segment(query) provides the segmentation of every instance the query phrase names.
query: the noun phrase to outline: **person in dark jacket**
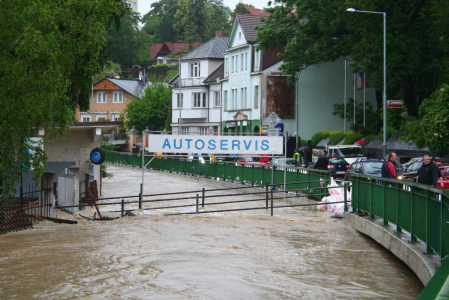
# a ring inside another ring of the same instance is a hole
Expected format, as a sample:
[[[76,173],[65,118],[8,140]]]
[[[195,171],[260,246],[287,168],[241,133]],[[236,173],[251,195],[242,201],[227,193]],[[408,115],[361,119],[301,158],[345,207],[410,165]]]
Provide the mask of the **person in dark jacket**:
[[[322,156],[320,156],[314,165],[314,169],[327,170],[328,170],[328,167],[329,159],[327,155],[327,151],[323,149]]]
[[[397,157],[396,153],[392,152],[390,152],[388,157],[382,165],[381,172],[382,170],[382,177],[385,178],[393,179],[397,179],[397,173],[395,163]]]
[[[420,183],[429,185],[436,186],[439,175],[438,168],[436,165],[431,162],[429,155],[424,155],[423,158],[423,163],[419,169],[418,172],[417,182]]]

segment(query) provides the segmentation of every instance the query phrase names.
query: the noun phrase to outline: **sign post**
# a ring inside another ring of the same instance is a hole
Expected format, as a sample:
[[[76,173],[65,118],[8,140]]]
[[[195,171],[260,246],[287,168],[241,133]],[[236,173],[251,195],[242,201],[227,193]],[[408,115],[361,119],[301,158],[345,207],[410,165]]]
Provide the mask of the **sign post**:
[[[387,108],[403,108],[404,101],[402,100],[388,100],[387,103]]]

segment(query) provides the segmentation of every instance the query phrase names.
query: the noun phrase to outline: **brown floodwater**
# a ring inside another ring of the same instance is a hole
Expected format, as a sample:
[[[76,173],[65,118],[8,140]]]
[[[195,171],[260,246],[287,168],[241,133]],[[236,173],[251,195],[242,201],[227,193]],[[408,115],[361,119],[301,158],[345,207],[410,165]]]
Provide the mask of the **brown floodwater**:
[[[330,213],[314,210],[292,208],[275,210],[274,217],[265,210],[193,215],[165,216],[155,211],[142,211],[136,216],[109,221],[91,221],[81,218],[76,226],[46,222],[36,225],[34,229],[0,236],[0,299],[290,299],[415,299],[424,288],[416,275],[403,263],[387,250],[369,238],[352,229],[344,220],[329,218]],[[104,194],[112,196],[120,181],[133,182],[126,186],[130,194],[135,194],[134,186],[140,174],[132,169],[113,166],[108,169],[116,175],[107,181]],[[207,185],[193,178],[178,175],[171,190],[192,190]],[[149,170],[146,179],[151,190],[157,191],[162,180],[168,184],[174,175]],[[92,212],[89,208],[84,213]]]

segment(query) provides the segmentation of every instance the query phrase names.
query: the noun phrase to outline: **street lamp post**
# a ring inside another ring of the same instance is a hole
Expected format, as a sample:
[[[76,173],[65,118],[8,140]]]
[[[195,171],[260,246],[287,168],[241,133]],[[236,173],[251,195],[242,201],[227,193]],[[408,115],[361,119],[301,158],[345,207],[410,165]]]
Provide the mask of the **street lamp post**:
[[[175,59],[177,58],[168,58],[158,57],[158,59],[169,60],[177,60],[178,62],[179,73],[178,77],[178,81],[179,93],[177,97],[177,103],[180,104],[179,109],[179,126],[178,135],[182,134],[181,133],[182,125],[181,116],[181,112],[183,104],[183,99],[181,91],[181,58]]]
[[[385,157],[387,153],[386,135],[387,127],[387,120],[386,122],[387,114],[387,89],[386,82],[387,84],[386,75],[386,12],[365,11],[357,10],[353,8],[348,8],[347,11],[350,12],[357,12],[368,13],[381,14],[383,15],[384,25],[384,77],[384,81],[383,102],[383,157]]]

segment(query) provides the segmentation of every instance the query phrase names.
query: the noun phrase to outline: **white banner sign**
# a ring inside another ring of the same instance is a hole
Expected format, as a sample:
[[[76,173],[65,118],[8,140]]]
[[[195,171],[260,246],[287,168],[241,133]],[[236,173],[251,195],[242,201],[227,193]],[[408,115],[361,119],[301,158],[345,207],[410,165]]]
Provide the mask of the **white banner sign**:
[[[201,136],[179,135],[161,135],[153,134],[148,136],[149,145],[148,152],[179,153],[197,153],[220,154],[283,154],[283,137],[279,136]]]

